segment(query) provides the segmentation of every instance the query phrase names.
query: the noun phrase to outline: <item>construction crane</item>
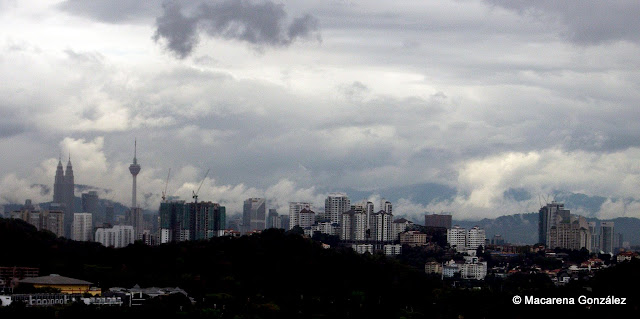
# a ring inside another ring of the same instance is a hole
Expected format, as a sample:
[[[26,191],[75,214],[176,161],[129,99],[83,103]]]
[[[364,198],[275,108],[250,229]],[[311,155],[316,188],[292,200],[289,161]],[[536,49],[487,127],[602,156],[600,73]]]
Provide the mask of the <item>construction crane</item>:
[[[171,168],[169,168],[167,179],[165,185],[164,191],[162,193],[162,197],[161,195],[162,201],[165,201],[166,197],[166,194],[169,180],[170,176]]]
[[[195,204],[197,204],[198,194],[204,182],[204,181],[208,175],[210,169],[208,169],[203,179],[200,184],[200,185],[197,190],[198,191],[193,192],[193,194],[192,196],[194,199]]]

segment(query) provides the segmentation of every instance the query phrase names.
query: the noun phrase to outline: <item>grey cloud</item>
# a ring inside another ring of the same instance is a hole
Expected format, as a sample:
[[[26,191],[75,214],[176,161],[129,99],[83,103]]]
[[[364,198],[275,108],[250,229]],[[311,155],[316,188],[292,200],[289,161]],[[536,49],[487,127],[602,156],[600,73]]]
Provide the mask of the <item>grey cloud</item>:
[[[166,40],[168,48],[180,58],[184,58],[190,54],[198,42],[199,36],[198,31],[202,30],[212,37],[218,37],[243,41],[254,45],[259,49],[265,46],[274,47],[286,47],[298,39],[310,37],[316,33],[316,39],[320,40],[318,33],[319,28],[317,19],[309,14],[296,18],[287,26],[287,15],[283,5],[267,1],[256,3],[249,1],[242,1],[202,2],[196,6],[187,7],[176,1],[171,1],[163,4],[164,14],[156,20],[157,29],[153,38],[157,42],[162,39]]]
[[[624,40],[636,42],[640,41],[640,21],[637,16],[640,11],[640,2],[633,0],[611,1],[585,0],[562,1],[548,0],[526,1],[492,0],[484,0],[491,4],[515,11],[521,14],[533,16],[537,19],[552,19],[559,18],[567,26],[568,30],[564,36],[576,43],[588,45],[611,41]]]
[[[83,0],[66,0],[58,5],[59,9],[76,15],[88,17],[102,22],[111,23],[134,22],[146,20],[157,16],[162,12],[161,7],[162,0],[93,0],[89,1]]]

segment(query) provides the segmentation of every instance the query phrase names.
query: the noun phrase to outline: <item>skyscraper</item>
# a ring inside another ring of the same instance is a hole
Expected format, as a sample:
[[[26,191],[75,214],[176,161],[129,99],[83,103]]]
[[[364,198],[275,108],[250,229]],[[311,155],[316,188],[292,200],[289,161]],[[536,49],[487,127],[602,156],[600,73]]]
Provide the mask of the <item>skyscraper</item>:
[[[266,215],[266,207],[264,198],[250,198],[244,201],[243,214],[243,231],[247,233],[255,231],[261,231],[266,229],[266,225],[265,221]]]
[[[60,205],[58,206],[64,213],[64,236],[68,238],[72,237],[71,226],[73,222],[73,214],[75,211],[74,178],[72,165],[69,156],[69,160],[66,169],[66,173],[63,169],[61,160],[59,160],[54,181],[54,186],[53,203]]]
[[[564,204],[555,201],[551,201],[553,202],[542,207],[539,211],[539,239],[538,241],[546,246],[550,245],[550,231],[552,226],[556,226],[561,222],[570,222],[570,211],[565,209],[564,208]]]
[[[131,172],[133,178],[132,193],[132,206],[130,207],[134,208],[137,207],[136,198],[137,200],[137,183],[136,185],[137,176],[141,169],[141,167],[137,162],[137,141],[138,140],[134,141],[134,156],[133,163],[129,166],[130,174]]]
[[[282,228],[281,219],[276,209],[269,209],[269,212],[267,218],[267,228]]]
[[[144,221],[143,212],[141,208],[137,207],[133,207],[126,212],[126,221],[127,225],[133,226],[134,232],[134,236],[135,240],[141,240],[144,230]]]
[[[98,203],[99,199],[96,191],[90,191],[87,193],[82,193],[81,198],[82,208],[82,212],[91,214],[94,222],[96,222],[97,217],[98,213]]]
[[[341,223],[342,214],[350,210],[350,201],[345,193],[330,193],[325,201],[325,217],[329,219],[331,223]],[[366,221],[365,226],[366,228]]]
[[[608,221],[601,221],[600,224],[600,250],[604,252],[604,253],[613,254],[614,250],[614,240],[615,242],[614,235],[615,234],[614,227],[614,222]]]

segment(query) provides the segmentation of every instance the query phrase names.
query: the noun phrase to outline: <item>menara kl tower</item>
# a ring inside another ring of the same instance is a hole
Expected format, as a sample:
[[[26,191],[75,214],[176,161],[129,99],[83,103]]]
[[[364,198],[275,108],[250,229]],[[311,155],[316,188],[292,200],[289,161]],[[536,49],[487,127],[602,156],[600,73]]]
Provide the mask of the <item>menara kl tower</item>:
[[[141,169],[141,167],[137,162],[137,157],[136,159],[137,151],[137,141],[138,140],[134,141],[134,157],[133,162],[129,167],[130,173],[131,173],[133,177],[132,194],[132,209],[137,207],[137,203],[136,202],[137,196],[136,192],[137,186],[136,182],[137,176]]]

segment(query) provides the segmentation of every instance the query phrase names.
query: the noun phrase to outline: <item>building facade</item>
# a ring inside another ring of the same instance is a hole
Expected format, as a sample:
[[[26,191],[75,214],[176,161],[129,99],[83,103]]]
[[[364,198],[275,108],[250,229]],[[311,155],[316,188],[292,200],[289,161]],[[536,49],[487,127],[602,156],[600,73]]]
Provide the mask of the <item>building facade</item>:
[[[340,223],[342,214],[350,210],[351,207],[349,197],[344,193],[330,193],[325,201],[325,218],[329,219],[330,223]],[[366,228],[366,221],[365,226]]]
[[[243,212],[243,233],[250,233],[256,231],[261,231],[266,229],[266,202],[264,198],[250,198],[244,201]]]
[[[425,226],[428,227],[440,227],[450,229],[452,226],[452,217],[451,215],[441,214],[430,214],[426,215],[425,216]]]
[[[304,209],[311,211],[311,203],[305,202],[289,202],[289,227],[285,228],[286,229],[291,229],[296,226],[300,226],[300,224],[299,213]]]
[[[78,241],[93,241],[93,229],[92,214],[88,213],[75,213],[72,228],[73,234],[72,239]]]

